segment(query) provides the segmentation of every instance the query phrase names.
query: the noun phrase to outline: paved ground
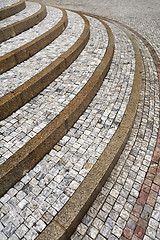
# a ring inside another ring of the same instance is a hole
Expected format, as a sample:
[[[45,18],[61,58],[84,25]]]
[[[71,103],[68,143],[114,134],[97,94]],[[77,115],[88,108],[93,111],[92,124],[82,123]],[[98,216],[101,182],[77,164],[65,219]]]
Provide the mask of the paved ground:
[[[134,127],[130,138],[126,147],[112,173],[110,178],[106,183],[103,189],[75,232],[71,239],[85,239],[83,240],[94,239],[100,240],[107,239],[142,239],[149,240],[160,239],[160,195],[159,186],[160,182],[159,165],[159,149],[158,144],[155,152],[155,147],[157,143],[157,137],[159,125],[159,88],[156,70],[151,56],[148,50],[137,37],[139,42],[143,58],[145,68],[144,73],[144,78],[142,83],[141,96],[137,115]],[[142,35],[152,46],[160,57],[160,16],[159,1],[131,1],[80,1],[50,1],[44,0],[43,2],[60,6],[71,9],[83,11],[99,15],[116,20],[129,26]]]
[[[0,237],[5,240],[30,239],[35,239],[73,194],[97,160],[112,137],[120,123],[127,105],[133,82],[135,66],[134,52],[131,42],[121,29],[112,23],[108,23],[112,30],[115,38],[115,52],[110,70],[100,90],[88,108],[67,134],[44,159],[1,198],[0,202],[1,210]],[[156,240],[160,239],[160,192],[159,188],[160,182],[159,145],[158,135],[159,123],[159,81],[157,73],[158,67],[155,63],[156,57],[152,49],[151,54],[140,36],[136,36],[142,55],[144,67],[140,98],[135,122],[129,139],[122,154],[105,185],[73,235],[71,240],[135,239]],[[104,54],[104,48],[108,43],[107,35],[102,24],[96,20],[88,17],[91,25],[91,38],[82,55],[52,84],[37,97],[32,100],[10,117],[1,122],[3,132],[6,131],[7,135],[2,137],[3,149],[2,164],[13,153],[38,132],[61,111],[85,84]],[[44,0],[39,2],[56,5],[67,8],[88,12],[116,20],[129,26],[143,36],[156,51],[157,55],[160,55],[160,22],[159,1],[139,1],[135,0],[106,1],[97,2],[91,1],[66,1],[60,1]],[[1,75],[3,81],[14,76],[15,84],[19,85],[19,80],[25,81],[25,69],[34,66],[30,74],[35,74],[50,62],[43,62],[43,55],[48,54],[47,61],[52,61],[51,56],[56,57],[61,53],[61,48],[65,51],[73,44],[83,29],[83,20],[71,12],[68,17],[78,22],[80,29],[75,29],[69,25],[64,33],[66,40],[63,46],[63,41],[58,40],[42,51],[41,59],[38,53],[23,64],[20,73],[20,65]],[[54,114],[48,115],[47,123],[43,118],[49,110],[52,101],[51,94],[56,101]],[[61,15],[59,10],[54,10],[58,21]],[[1,95],[6,95],[4,82]],[[73,84],[74,73],[79,82]],[[87,64],[91,55],[93,57],[88,68]],[[25,134],[16,135],[24,131],[24,124],[26,129]],[[7,81],[7,87],[14,85]],[[8,44],[1,47],[8,48]],[[53,49],[57,54],[53,56]],[[24,38],[23,34],[19,42]],[[36,62],[40,65],[38,68]]]
[[[76,10],[83,11],[91,13],[110,18],[115,19],[121,22],[125,23],[136,30],[149,40],[160,54],[160,19],[159,0],[152,0],[152,4],[150,0],[141,0],[143,1],[135,0],[131,1],[127,0],[109,0],[103,1],[101,0],[97,2],[93,0],[85,1],[87,0],[78,1],[70,0],[66,2],[65,0],[39,0],[39,2],[43,2],[47,4],[54,4],[62,7]]]

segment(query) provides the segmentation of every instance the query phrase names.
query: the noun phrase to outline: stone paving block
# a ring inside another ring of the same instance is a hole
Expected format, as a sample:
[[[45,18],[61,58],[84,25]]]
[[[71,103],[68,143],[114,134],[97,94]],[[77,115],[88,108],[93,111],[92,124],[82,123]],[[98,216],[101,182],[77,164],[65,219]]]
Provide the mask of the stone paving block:
[[[129,8],[131,2],[125,5],[128,15],[122,14],[125,2],[115,6],[117,11],[113,12],[111,7],[107,14],[109,16],[129,25],[139,32],[151,42],[149,43],[140,35],[137,37],[143,58],[144,69],[142,83],[141,93],[135,123],[129,140],[114,170],[113,170],[104,187],[78,228],[71,238],[76,240],[81,239],[141,239],[154,240],[160,239],[160,234],[159,223],[160,217],[159,212],[160,208],[159,199],[159,184],[158,151],[156,145],[159,123],[159,118],[158,114],[159,110],[158,87],[157,73],[154,64],[156,57],[152,59],[146,47],[139,41],[138,37],[148,46],[151,43],[159,54],[158,35],[158,31],[153,31],[157,28],[156,18],[157,10],[154,11],[154,19],[148,14],[149,21],[142,18],[147,9],[143,6],[144,11],[139,11],[140,17],[137,25],[137,9],[141,9],[140,3],[136,4],[136,8]],[[128,74],[133,77],[134,71],[134,60],[132,63],[132,70],[128,71],[129,63],[128,59],[124,60],[124,56],[122,54],[123,68],[116,68],[116,62],[114,65],[112,74],[108,76],[108,90],[105,94],[109,104],[107,110],[103,109],[104,103],[101,92],[97,94],[96,101],[102,103],[102,107],[97,103],[93,105],[96,110],[87,109],[86,112],[63,140],[58,143],[58,147],[52,150],[50,154],[45,157],[41,165],[32,170],[18,183],[3,196],[0,203],[1,211],[0,239],[35,239],[38,235],[39,231],[43,231],[39,239],[51,239],[51,236],[45,234],[43,230],[51,221],[57,213],[66,203],[94,165],[98,157],[103,151],[106,146],[104,139],[107,133],[107,145],[114,134],[115,130],[120,124],[125,107],[123,101],[126,103],[129,99],[130,91],[121,81],[115,81],[120,79],[122,73],[128,82]],[[18,135],[19,139],[23,138],[22,143],[15,142],[16,146],[12,149],[15,151],[41,130],[44,126],[43,123],[35,129],[35,133],[26,136],[27,130],[27,126],[25,126],[25,132]],[[55,237],[63,239],[67,239],[64,233],[64,230],[57,222],[53,221],[50,227],[55,229]],[[6,134],[5,141],[7,141],[6,148],[2,148],[3,155],[7,158],[12,154],[10,150],[13,146],[11,143],[13,135],[11,137]],[[14,119],[4,123],[3,131],[15,124]],[[57,84],[56,93],[59,94],[63,93],[62,87]],[[127,50],[128,56],[131,50],[121,38],[123,47],[127,46]],[[70,86],[68,89],[69,94],[75,94],[75,90]],[[47,96],[48,105],[51,105],[51,97]],[[115,80],[114,91],[110,81]],[[115,55],[120,56],[120,51],[115,50]],[[101,5],[94,10],[96,11],[102,10]],[[67,101],[61,97],[60,104]],[[16,214],[15,223],[11,216]],[[23,124],[23,117],[17,120]],[[153,159],[153,153],[156,148],[155,156]],[[46,184],[46,189],[41,191]],[[133,15],[129,14],[132,9]],[[38,206],[39,201],[41,203],[39,208]],[[119,31],[115,29],[115,34]],[[152,57],[156,53],[153,51]],[[118,103],[114,102],[118,98]],[[41,117],[40,113],[37,118]],[[35,226],[29,230],[31,226]],[[96,147],[91,145],[96,144]]]

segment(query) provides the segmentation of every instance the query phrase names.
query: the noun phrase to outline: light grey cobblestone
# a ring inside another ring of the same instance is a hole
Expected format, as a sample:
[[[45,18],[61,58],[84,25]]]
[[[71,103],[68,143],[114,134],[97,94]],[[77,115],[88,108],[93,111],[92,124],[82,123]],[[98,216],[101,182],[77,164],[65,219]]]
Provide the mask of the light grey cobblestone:
[[[125,0],[100,1],[97,7],[97,0],[82,0],[80,5],[78,0],[67,0],[67,4],[65,0],[51,0],[38,0],[41,2],[51,4],[57,4],[62,7],[66,7],[70,9],[82,11],[91,13],[95,14],[116,20],[125,24],[131,27],[147,39],[155,49],[160,57],[160,22],[159,15],[160,17],[159,4],[159,0],[152,0],[152,4],[150,0],[131,0],[133,1]]]
[[[0,1],[0,9],[11,5],[16,3],[20,1],[18,0],[6,0],[4,1]]]
[[[0,44],[0,56],[2,56],[20,47],[38,37],[49,30],[57,24],[60,20],[62,16],[62,11],[56,8],[52,7],[46,7],[47,11],[47,15],[40,23],[16,36],[15,37],[4,42]]]
[[[0,28],[2,28],[12,24],[18,21],[20,21],[32,15],[38,11],[41,7],[41,5],[37,3],[30,2],[26,2],[26,8],[18,13],[5,19],[0,21]]]
[[[32,216],[32,222],[34,218],[41,223],[38,232],[44,228],[64,205],[78,187],[97,160],[119,125],[114,123],[114,119],[121,121],[131,91],[134,74],[134,53],[131,43],[123,32],[112,26],[116,40],[116,44],[115,53],[111,69],[98,93],[93,101],[71,130],[67,134],[57,145],[54,149],[39,162],[36,167],[23,177],[13,188],[20,192],[10,197],[10,191],[1,199],[1,203],[6,202],[11,208],[6,209],[2,217],[4,223],[8,221],[13,222],[12,213],[16,214],[17,223],[15,228],[19,228],[25,225],[24,232],[28,229],[28,217]],[[84,239],[95,239],[98,235],[99,230],[102,225],[103,219],[101,214],[94,222],[92,227],[86,230],[88,233]],[[83,225],[89,226],[93,219],[89,214],[82,220],[81,232],[85,232]],[[95,201],[93,207],[95,211],[90,210],[92,216],[100,210],[101,205],[99,201]],[[127,60],[127,73],[120,75],[120,69],[124,67]],[[117,195],[117,189],[120,189],[118,184],[111,197],[113,201]],[[109,218],[106,227],[110,228],[115,223]],[[113,210],[110,215],[117,220],[117,212]],[[105,206],[110,210],[111,206],[111,199],[108,199],[109,203]],[[97,20],[89,20],[99,29],[99,25],[96,25]],[[103,203],[103,195],[98,198]],[[37,230],[33,223],[33,228],[29,229]],[[28,235],[23,235],[26,240]],[[108,131],[111,125],[112,131]],[[33,240],[37,236],[33,234]],[[106,45],[107,39],[104,40]],[[5,223],[3,231],[5,231]],[[119,226],[114,231],[116,232]]]
[[[99,218],[103,221],[103,225],[98,229],[100,234],[106,239],[120,239],[122,233],[131,212],[133,208],[141,188],[153,154],[158,132],[158,124],[159,118],[158,114],[159,110],[158,93],[158,79],[153,61],[147,49],[139,42],[144,64],[146,70],[143,74],[142,84],[139,104],[135,121],[130,137],[123,152],[120,157],[111,174],[101,191],[99,195],[101,195],[105,193],[105,201],[101,203],[101,207],[97,212],[97,216],[90,216],[90,208],[84,219],[87,215],[90,219],[90,222],[87,226],[86,230],[86,224],[84,225],[86,234],[81,234],[77,229],[71,238],[73,240],[78,232],[80,235],[80,239],[85,239],[88,229],[94,225],[94,221]],[[144,239],[150,239],[154,240],[158,235],[158,223],[151,217]],[[150,151],[150,143],[154,147]],[[95,201],[99,201],[98,196]],[[158,213],[153,211],[153,215]],[[91,207],[94,208],[94,203]],[[150,209],[151,213],[152,209]]]
[[[13,90],[22,84],[41,71],[49,65],[63,53],[69,49],[76,41],[83,31],[84,26],[84,22],[82,18],[77,14],[72,12],[70,12],[68,18],[69,23],[67,27],[63,33],[51,43],[34,55],[27,60],[18,65],[6,72],[0,75],[1,86],[0,87],[0,96],[2,96]],[[77,27],[77,23],[79,27],[78,29]],[[28,71],[25,70],[27,69]]]
[[[91,76],[96,67],[100,62],[104,54],[105,50],[105,46],[107,46],[107,35],[105,27],[98,21],[93,19],[90,19],[92,31],[90,40],[87,46],[77,60],[73,63],[71,67],[69,68],[43,91],[39,95],[9,117],[2,121],[1,122],[1,126],[2,136],[1,141],[3,145],[0,149],[2,154],[1,163],[10,156],[21,147],[29,140],[33,137],[42,129],[52,120],[56,117],[59,113],[76,95],[86,83]],[[79,143],[73,145],[74,149],[79,149]],[[88,65],[90,58],[92,59],[90,68]],[[76,37],[78,37],[78,33],[75,33]],[[76,188],[75,184],[71,187]],[[67,41],[70,41],[69,37]],[[14,124],[11,124],[13,120]],[[9,124],[7,129],[7,123]],[[74,17],[74,13],[72,16]]]

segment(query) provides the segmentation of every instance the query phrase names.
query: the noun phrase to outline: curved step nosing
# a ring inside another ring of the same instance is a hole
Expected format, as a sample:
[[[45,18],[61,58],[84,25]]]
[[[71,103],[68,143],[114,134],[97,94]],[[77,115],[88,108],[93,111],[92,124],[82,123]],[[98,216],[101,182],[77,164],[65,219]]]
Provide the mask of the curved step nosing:
[[[27,59],[32,56],[45,47],[49,44],[63,32],[66,27],[68,23],[68,21],[67,14],[64,9],[63,11],[62,9],[63,15],[60,21],[51,29],[35,39],[34,38],[31,42],[27,43],[24,45],[1,57],[0,58],[0,66],[1,66],[0,70],[0,74],[1,74]]]
[[[5,7],[1,9],[0,10],[0,20],[2,20],[15,14],[21,11],[26,7],[25,0],[20,0],[19,2],[14,4],[10,6]]]
[[[53,240],[66,240],[70,238],[70,237],[93,202],[109,175],[117,161],[129,137],[134,121],[136,115],[136,111],[138,104],[141,86],[142,73],[143,65],[141,56],[136,40],[127,33],[128,36],[131,40],[134,48],[136,61],[136,65],[133,86],[130,99],[127,106],[124,116],[120,125],[110,142],[98,160],[84,180],[79,187],[66,204],[60,211],[54,219],[36,239],[37,240],[48,239]]]
[[[28,171],[48,152],[52,149],[53,145],[66,133],[66,122],[64,119],[65,116],[63,112],[62,114],[60,114],[49,124],[39,133],[25,145],[9,158],[5,163],[0,166],[0,197],[13,185]],[[50,65],[45,69],[25,83],[25,84],[21,86],[21,90],[25,87],[24,91],[23,96],[18,95],[15,99],[14,104],[19,101],[23,101],[23,97],[30,95],[30,99],[35,96],[44,88],[65,70],[77,57],[83,49],[89,40],[90,30],[89,22],[86,17],[85,17],[80,14],[85,22],[85,28],[82,33],[79,39],[75,42],[73,46],[69,49]],[[43,80],[45,76],[45,82]],[[55,140],[52,140],[54,136]],[[60,133],[59,128],[61,131]]]
[[[8,39],[17,35],[27,30],[37,24],[45,18],[47,14],[46,8],[44,4],[41,4],[41,9],[37,12],[30,16],[20,21],[19,21],[7,26],[0,29],[0,36],[1,34],[0,43],[1,43]]]
[[[87,43],[89,38],[89,24],[85,17],[84,19],[85,21],[85,28],[82,34],[75,44],[51,64],[46,68],[36,75],[20,86],[13,91],[6,95],[1,98],[0,109],[0,119],[3,119],[33,98],[63,72],[77,57],[83,49]]]

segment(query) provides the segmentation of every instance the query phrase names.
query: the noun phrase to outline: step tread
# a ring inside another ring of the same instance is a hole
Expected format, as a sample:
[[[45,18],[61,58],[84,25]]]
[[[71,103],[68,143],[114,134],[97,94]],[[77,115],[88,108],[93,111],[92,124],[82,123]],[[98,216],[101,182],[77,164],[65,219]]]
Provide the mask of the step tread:
[[[159,59],[157,55],[160,51],[158,47],[157,10],[155,5],[146,9],[140,4],[134,12],[130,4],[123,10],[123,3],[118,6],[111,1],[105,5],[88,8],[90,12],[94,11],[122,22],[138,30],[139,34],[132,29],[128,28],[132,33],[132,37],[128,35],[131,40],[134,35],[139,45],[140,52],[135,57],[142,55],[144,67],[140,97],[132,98],[131,91],[135,65],[133,50],[125,33],[121,34],[119,28],[122,24],[118,24],[118,28],[108,22],[116,39],[115,53],[110,70],[95,98],[70,130],[38,164],[10,189],[0,200],[0,239],[27,240],[31,239],[44,240],[69,240],[107,240],[129,239],[138,237],[151,240],[160,239],[159,212],[160,206],[159,202],[160,198],[159,187],[160,183],[159,142],[157,135],[159,127],[159,92],[158,76],[160,82],[159,65]],[[82,64],[92,69],[94,61],[90,64],[83,57],[77,65],[73,74],[65,72],[51,84],[55,90],[51,98],[53,89],[47,88],[36,97],[28,103],[31,107],[33,115],[35,111],[40,109],[38,120],[45,111],[44,106],[48,106],[50,111],[52,103],[56,109],[63,104],[68,103],[75,95],[75,86],[77,90],[83,81],[80,77],[87,76]],[[24,120],[30,117],[30,109],[27,104],[22,108],[29,113],[26,115],[21,112],[18,120],[22,125]],[[4,123],[3,132],[11,127],[10,123],[16,125],[12,116]],[[17,171],[6,180],[6,184],[22,170],[17,167]],[[80,68],[84,71],[73,86],[73,78],[79,74]],[[62,95],[66,84],[68,74],[70,79],[66,90],[65,99]],[[35,157],[34,154],[27,159],[30,165]],[[5,184],[0,179],[0,193]],[[140,80],[140,75],[136,74],[133,81]],[[57,92],[56,98],[59,105],[53,101],[53,96]],[[46,134],[44,130],[42,135],[36,134],[41,139]],[[35,99],[39,99],[40,107],[35,104]],[[136,63],[136,71],[143,72]],[[135,113],[136,117],[132,130],[132,123]],[[44,2],[50,4],[48,0],[36,0]],[[134,84],[132,90],[136,88],[140,84]],[[3,147],[0,133],[0,147]],[[0,177],[3,171],[0,163]],[[35,151],[35,156],[40,155],[39,151]],[[84,9],[84,6],[76,5],[80,9]],[[12,140],[8,139],[8,149]],[[114,159],[118,160],[114,168]],[[114,157],[117,150],[119,157]],[[142,17],[147,13],[148,19]],[[66,129],[68,122],[64,120]],[[105,7],[109,7],[106,14]],[[142,7],[145,12],[139,11]],[[122,83],[121,76],[125,77]],[[52,131],[54,125],[48,130]],[[7,95],[2,96],[2,101]],[[128,102],[127,111],[124,113]],[[127,54],[123,54],[124,48]],[[74,63],[69,69],[73,69]],[[12,166],[12,160],[8,163]],[[155,16],[149,15],[154,12]],[[110,158],[112,163],[109,167]],[[140,31],[146,39],[141,36]],[[49,103],[46,105],[44,99]],[[119,132],[123,129],[122,134]],[[125,57],[129,57],[130,61]]]
[[[38,237],[37,240],[41,240],[46,238],[46,236],[52,236],[54,233],[54,240],[63,239],[69,239],[76,226],[84,215],[89,207],[92,203],[101,188],[107,179],[115,164],[118,159],[129,136],[129,133],[132,127],[136,113],[137,106],[138,104],[141,80],[142,63],[138,46],[135,42],[132,37],[131,37],[135,52],[136,61],[135,72],[132,91],[127,107],[120,125],[114,135],[105,149],[98,159],[97,161],[78,188],[76,190],[72,196],[59,212],[54,219]],[[123,68],[124,64],[123,62],[121,72],[123,76]],[[123,60],[124,54],[121,54],[122,62]],[[87,167],[90,168],[89,164]],[[114,78],[112,80],[114,83]],[[90,138],[90,135],[87,136]],[[125,52],[128,53],[128,51]]]
[[[20,148],[28,141],[32,138],[39,132],[61,112],[66,106],[76,95],[83,87],[92,74],[96,67],[99,63],[104,54],[105,48],[103,48],[107,43],[107,39],[106,32],[102,24],[95,20],[91,20],[92,25],[91,26],[95,25],[91,33],[91,38],[88,43],[86,47],[81,54],[69,68],[44,90],[36,97],[16,112],[1,122],[2,130],[4,126],[6,129],[6,135],[1,140],[3,144],[3,147],[8,146],[5,150],[9,149],[8,142],[5,141],[5,139],[9,139],[10,137],[16,135],[7,141],[15,143],[11,146],[14,153]],[[16,122],[7,129],[5,124],[8,122]],[[88,69],[88,62],[92,55],[92,60],[90,69]],[[96,36],[97,28],[100,34]],[[16,133],[20,133],[18,135],[18,141]],[[16,143],[15,149],[13,146]],[[95,41],[97,36],[97,42]],[[25,121],[21,120],[25,118]],[[75,15],[73,14],[73,15],[75,19]],[[79,34],[77,32],[76,36]],[[101,43],[99,47],[98,45]],[[3,158],[2,156],[1,162]]]
[[[58,22],[62,16],[62,11],[56,8],[52,7],[46,7],[47,9],[47,15],[45,19],[44,19],[39,23],[33,27],[12,38],[12,39],[7,40],[4,42],[0,44],[0,56],[2,56],[22,46],[27,43],[28,43],[41,35],[49,30],[58,23]],[[55,18],[52,16],[56,16]]]
[[[146,178],[149,166],[153,167],[151,162],[154,151],[156,145],[157,135],[152,129],[147,127],[148,121],[153,123],[153,127],[158,133],[158,125],[159,117],[157,114],[159,108],[158,103],[154,102],[150,103],[146,93],[149,91],[151,93],[152,97],[158,94],[158,80],[154,75],[154,71],[156,71],[153,61],[146,47],[137,38],[143,59],[144,68],[147,71],[143,73],[142,85],[139,104],[137,110],[137,115],[130,136],[122,153],[111,173],[104,186],[75,231],[70,240],[85,239],[104,239],[109,238],[120,239],[121,236],[129,237],[129,228],[130,230],[130,237],[135,231],[135,224],[140,214],[145,221],[149,213],[147,210],[147,205],[149,211],[152,210],[150,214],[150,219],[156,220],[157,209],[150,208],[150,204],[145,204],[146,208],[143,208],[142,216],[141,211],[143,205],[141,202],[141,208],[137,201],[140,193],[143,194],[142,188]],[[149,225],[145,235],[147,240],[151,235],[150,231],[151,229]],[[123,234],[126,229],[126,233],[124,236]],[[144,151],[146,152],[144,160]],[[146,189],[150,187],[145,185]],[[136,215],[136,219],[132,217]],[[156,234],[156,229],[153,230]],[[147,138],[149,141],[145,142]],[[158,203],[158,197],[156,201]],[[150,196],[152,200],[154,199]],[[151,237],[150,239],[155,239]]]
[[[36,54],[24,62],[21,63],[5,73],[3,73],[0,77],[2,84],[0,87],[0,98],[9,92],[12,91],[19,86],[44,69],[56,59],[63,53],[69,49],[79,37],[83,30],[84,25],[83,20],[80,16],[74,13],[70,13],[68,17],[68,21],[69,21],[68,25],[64,32],[54,41]],[[81,29],[76,29],[76,24],[79,24],[80,28]],[[75,21],[72,26],[72,21],[75,17]],[[27,73],[25,69],[29,69]],[[70,36],[70,39],[69,37],[65,36]],[[14,78],[14,83],[13,81]]]
[[[6,0],[4,1],[0,1],[0,10],[3,10],[1,9],[12,5],[19,2],[19,0]]]
[[[30,182],[31,178],[35,179],[37,176],[41,178],[44,172],[46,181],[48,180],[49,186],[47,186],[40,198],[36,199],[36,205],[43,200],[43,194],[50,194],[50,187],[54,186],[54,193],[52,193],[48,199],[49,203],[46,202],[47,209],[49,209],[48,212],[51,211],[48,215],[53,217],[62,207],[77,188],[82,181],[85,177],[91,167],[93,159],[91,159],[94,154],[93,155],[90,151],[94,151],[91,146],[89,150],[90,154],[89,156],[90,160],[87,168],[87,164],[83,167],[84,163],[88,161],[82,158],[82,154],[85,155],[83,151],[87,146],[87,139],[92,146],[90,133],[90,136],[86,129],[83,129],[83,125],[85,128],[85,124],[89,122],[87,118],[88,114],[91,122],[92,118],[90,112],[86,111],[77,123],[60,142],[56,147],[58,151],[52,150],[49,155],[46,155],[43,160],[20,181],[15,187],[21,186],[21,190],[27,182]],[[97,117],[96,117],[95,106],[97,106],[97,113],[102,106],[103,105],[106,94],[103,90],[104,86],[103,86],[91,104],[89,108],[92,108],[92,113],[96,118],[92,120],[96,124],[100,117],[98,113]],[[131,49],[131,60],[133,57],[133,51],[132,47],[128,48],[129,41],[123,36],[124,40],[124,43],[122,38],[116,40],[117,45],[119,44],[123,48],[125,48],[126,55],[125,53],[126,59],[128,56],[127,50]],[[118,72],[118,64],[119,60],[120,52],[124,50],[115,50],[117,57],[117,62],[113,63],[112,69],[110,71],[110,75],[113,70],[117,65],[117,69],[114,73]],[[106,89],[111,83],[107,76],[103,85],[107,84]],[[46,224],[44,220],[45,216],[42,216],[41,223],[45,228]],[[86,138],[81,138],[80,131],[83,131]],[[99,138],[102,140],[103,135],[97,139],[97,148],[99,144]],[[82,144],[81,150],[78,154],[78,149],[80,144]],[[45,180],[40,180],[42,188]],[[121,59],[121,67],[123,64],[125,59]],[[100,99],[100,104],[98,107],[97,99]],[[30,230],[27,236],[29,236],[33,230]],[[59,201],[54,198],[55,193]],[[41,191],[38,186],[36,191]],[[95,138],[97,137],[97,133],[95,130]],[[72,136],[77,136],[77,143],[75,138]],[[101,145],[100,149],[99,156],[101,154]],[[63,192],[65,188],[66,193],[65,195]],[[71,185],[67,189],[65,186]],[[78,133],[77,129],[81,129]],[[117,82],[112,84],[117,85]],[[103,99],[101,94],[104,94]],[[81,140],[78,143],[78,138]],[[111,95],[114,99],[114,97],[112,93]],[[134,65],[134,59],[132,63]],[[32,203],[30,207],[33,207]],[[106,103],[108,100],[106,98]],[[88,154],[87,152],[85,158]],[[74,165],[72,169],[72,164]],[[55,179],[54,181],[51,179]],[[113,83],[113,77],[112,80]],[[77,133],[74,132],[77,131]]]
[[[39,3],[30,2],[26,2],[26,8],[20,12],[15,14],[15,15],[9,17],[5,19],[0,21],[0,28],[8,27],[8,26],[17,22],[20,21],[24,20],[24,19],[29,17],[34,14],[40,10],[41,6]]]

